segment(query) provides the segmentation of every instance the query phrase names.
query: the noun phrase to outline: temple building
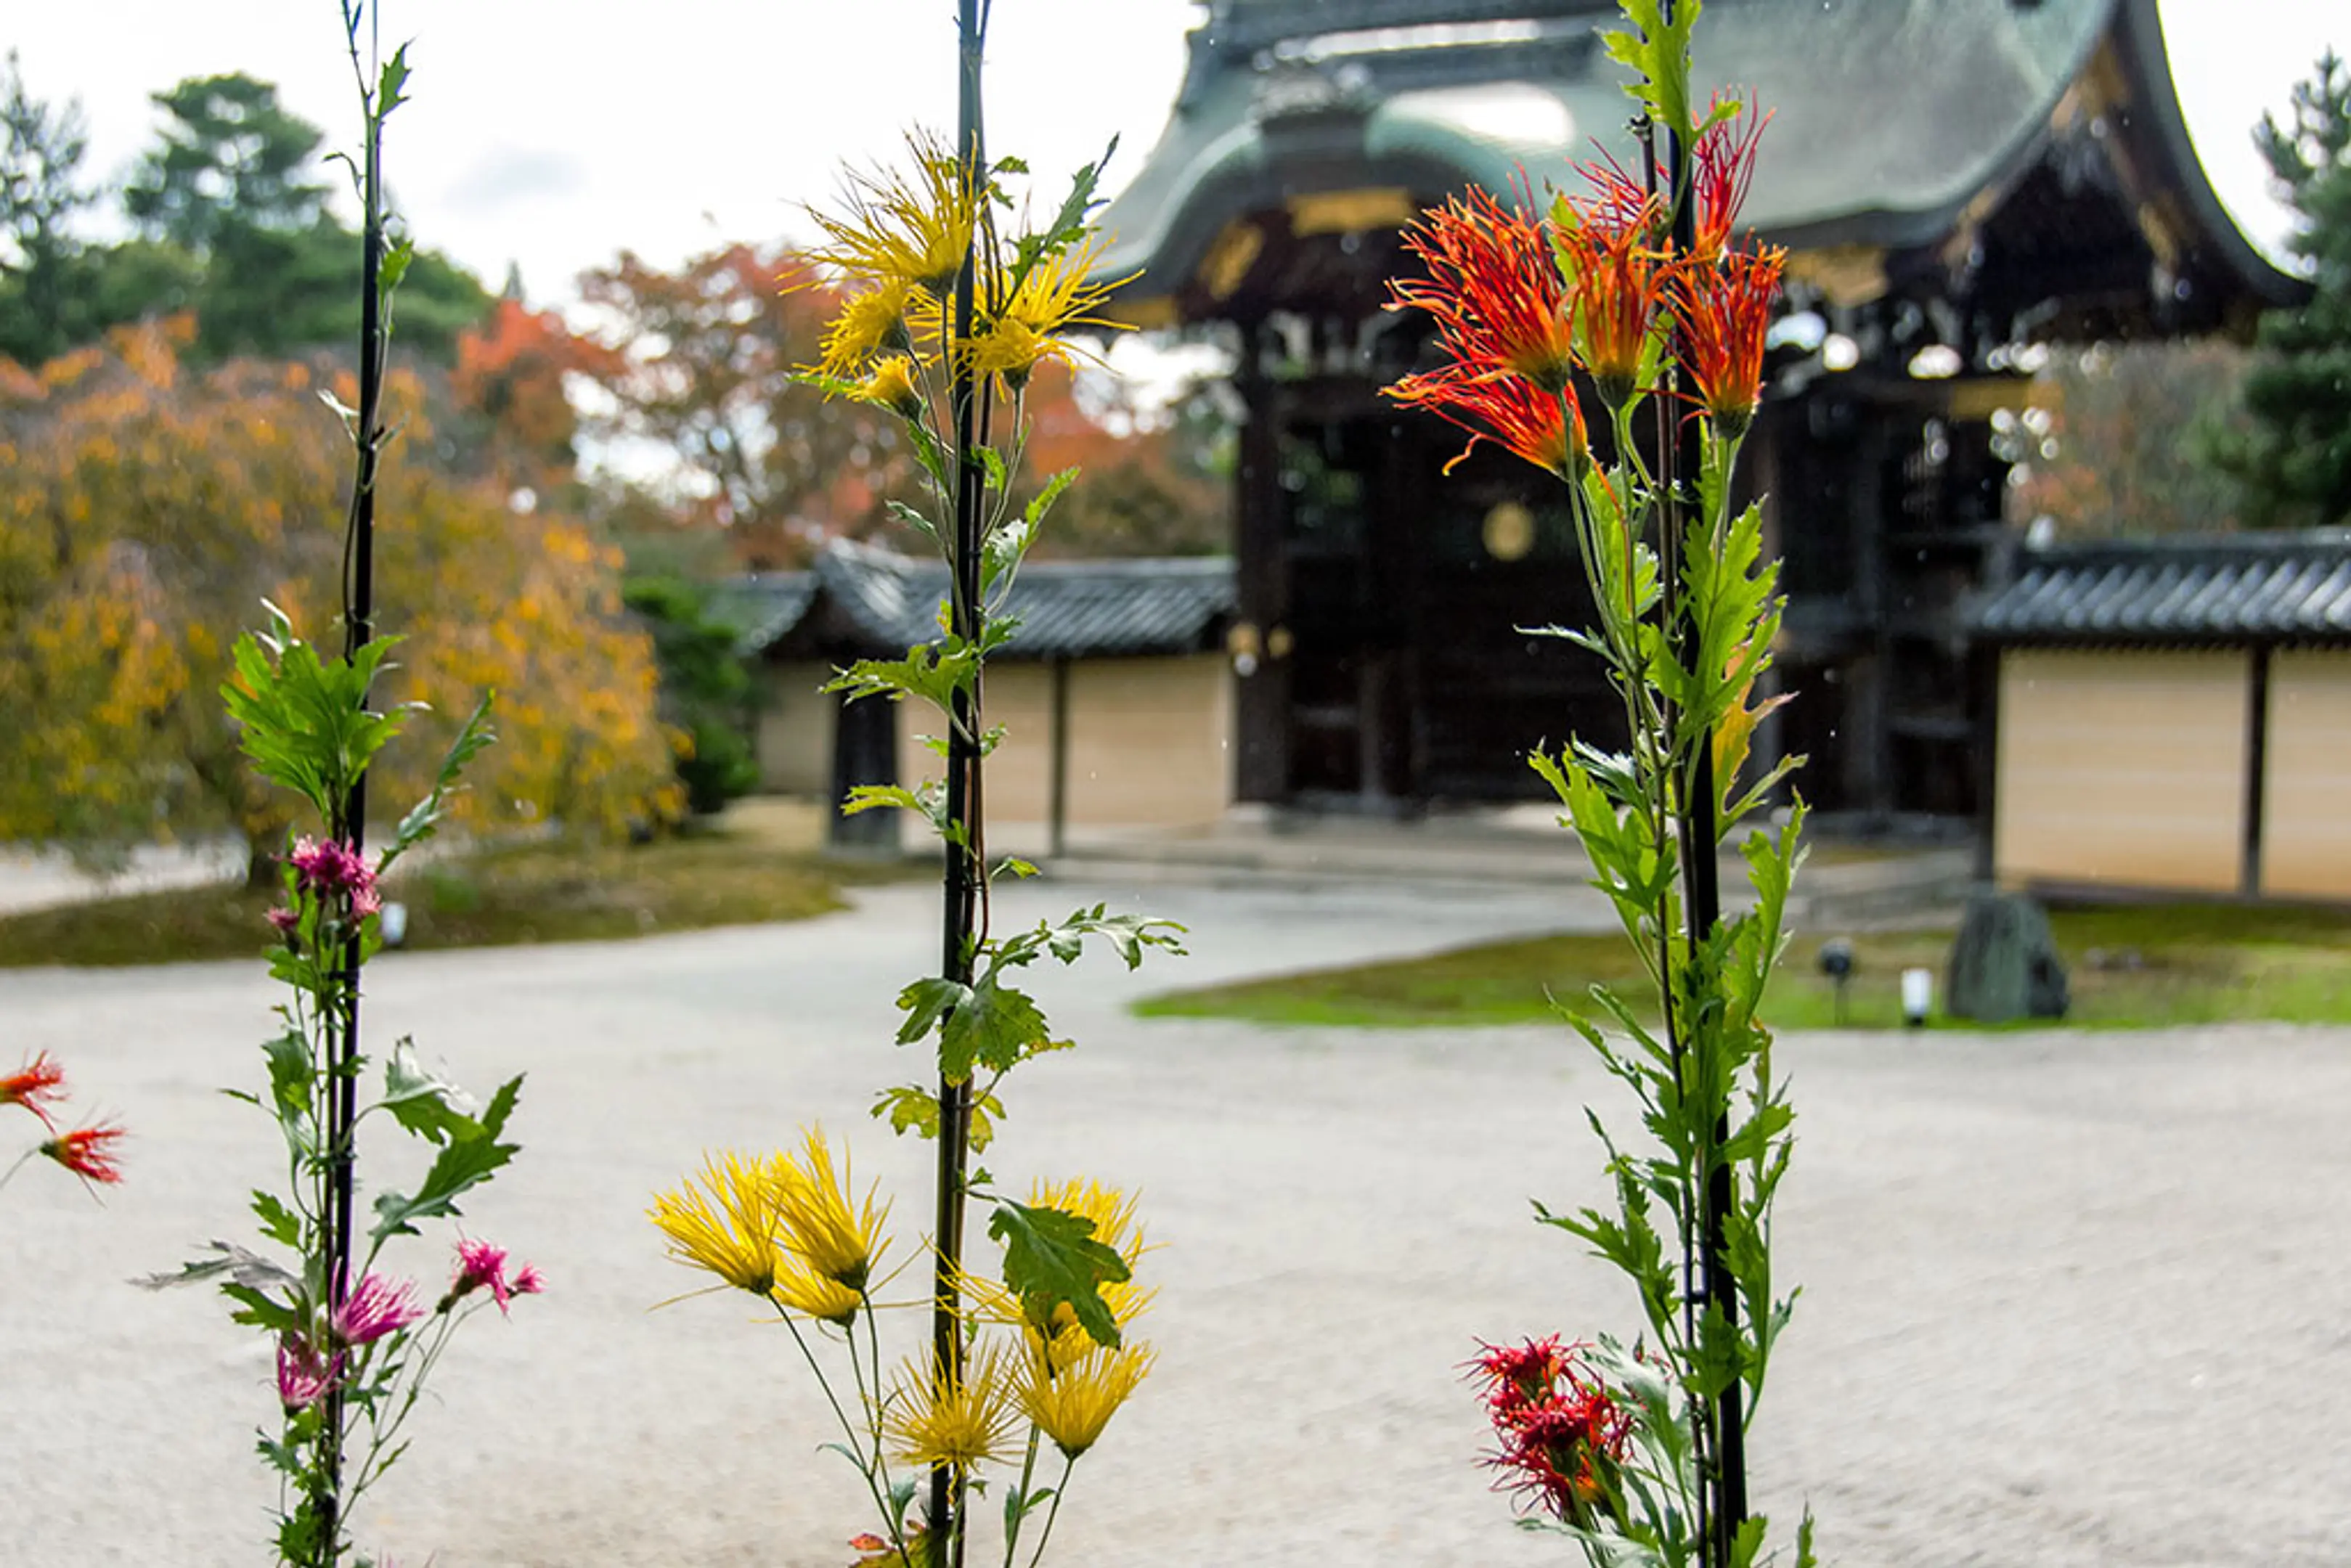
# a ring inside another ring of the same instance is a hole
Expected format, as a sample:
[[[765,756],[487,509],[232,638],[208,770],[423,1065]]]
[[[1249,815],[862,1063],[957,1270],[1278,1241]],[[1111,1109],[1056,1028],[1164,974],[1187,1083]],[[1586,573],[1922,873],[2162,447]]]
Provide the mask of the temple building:
[[[1774,744],[1812,758],[1800,787],[1816,806],[1865,820],[1974,816],[1989,795],[1995,666],[1970,632],[1970,609],[2010,546],[1996,411],[2021,407],[2036,344],[2245,329],[2262,308],[2295,298],[2300,286],[2250,247],[2219,204],[2189,143],[2153,0],[1709,0],[1696,39],[1697,81],[1758,103],[1772,114],[1743,222],[1792,254],[1764,409],[1746,451],[1747,481],[1766,497],[1790,600],[1779,676],[1792,694]],[[1119,307],[1142,325],[1213,327],[1238,348],[1235,384],[1244,402],[1236,530],[1234,792],[1239,800],[1386,810],[1540,794],[1523,753],[1573,731],[1605,740],[1617,707],[1588,654],[1527,630],[1585,616],[1562,495],[1548,476],[1487,449],[1442,478],[1463,437],[1436,418],[1386,405],[1376,389],[1424,361],[1425,322],[1384,308],[1386,278],[1412,269],[1398,232],[1418,211],[1467,186],[1562,183],[1602,147],[1632,167],[1631,104],[1595,37],[1614,0],[1211,0],[1171,122],[1105,220],[1104,277],[1134,275]]]

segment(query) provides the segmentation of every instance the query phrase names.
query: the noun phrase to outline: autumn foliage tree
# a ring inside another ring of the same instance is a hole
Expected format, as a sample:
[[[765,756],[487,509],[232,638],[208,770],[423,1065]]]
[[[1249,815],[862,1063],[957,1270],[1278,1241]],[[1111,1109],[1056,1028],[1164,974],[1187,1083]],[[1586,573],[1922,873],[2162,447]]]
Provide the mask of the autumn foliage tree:
[[[569,378],[608,379],[618,372],[617,357],[592,340],[574,333],[556,311],[533,311],[511,293],[500,298],[482,322],[458,335],[452,391],[461,408],[478,419],[484,428],[489,466],[504,482],[530,489],[540,499],[558,497],[575,483],[580,421],[569,392]]]
[[[225,830],[240,834],[257,873],[283,845],[287,805],[253,781],[218,705],[232,641],[266,599],[284,608],[307,636],[328,638],[339,601],[340,518],[348,486],[348,440],[319,395],[328,372],[303,363],[230,362],[199,373],[181,362],[193,329],[185,322],[132,329],[0,383],[0,835],[96,846]],[[653,653],[620,612],[617,555],[559,516],[514,513],[496,486],[460,482],[408,455],[431,451],[431,423],[413,379],[393,378],[394,423],[402,427],[381,479],[376,597],[381,622],[403,632],[383,697],[430,705],[422,727],[455,727],[485,687],[497,690],[500,744],[483,756],[462,809],[477,828],[524,819],[614,831],[677,806],[671,735],[656,720]],[[399,757],[437,758],[440,738],[428,735]],[[422,779],[391,783],[387,800],[421,794]]]
[[[1037,549],[1040,557],[1085,558],[1212,554],[1229,549],[1229,479],[1214,471],[1216,444],[1221,433],[1216,413],[1196,397],[1183,399],[1155,420],[1144,422],[1113,378],[1102,373],[1084,388],[1067,366],[1047,362],[1031,377],[1026,404],[1032,424],[1027,457],[1030,474],[1047,476],[1077,467],[1085,478],[1059,498]]]
[[[825,536],[868,533],[884,519],[886,499],[911,492],[914,469],[902,434],[885,412],[823,396],[791,379],[794,369],[815,362],[837,300],[796,252],[734,244],[693,258],[676,272],[663,271],[631,253],[581,279],[583,298],[610,321],[602,340],[611,357],[594,375],[612,406],[598,422],[606,435],[650,443],[674,455],[680,475],[674,500],[685,520],[726,530],[739,565],[759,570],[798,565]]]

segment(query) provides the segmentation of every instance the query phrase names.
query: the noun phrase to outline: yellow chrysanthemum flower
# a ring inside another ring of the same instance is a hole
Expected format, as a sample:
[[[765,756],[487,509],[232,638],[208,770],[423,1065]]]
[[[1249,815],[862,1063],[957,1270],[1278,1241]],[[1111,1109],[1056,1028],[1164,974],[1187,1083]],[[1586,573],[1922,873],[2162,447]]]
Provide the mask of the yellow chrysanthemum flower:
[[[730,1151],[715,1156],[706,1155],[699,1182],[690,1176],[676,1192],[657,1194],[648,1216],[668,1239],[670,1255],[679,1261],[711,1271],[730,1285],[764,1297],[774,1288],[778,1260],[775,1241],[778,1224],[778,1192],[767,1165]]]
[[[860,1291],[820,1274],[794,1260],[785,1259],[777,1270],[770,1295],[780,1307],[845,1328],[852,1321],[864,1298]]]
[[[1023,1413],[1072,1461],[1098,1441],[1110,1420],[1147,1374],[1155,1359],[1155,1350],[1136,1343],[1115,1350],[1095,1347],[1068,1364],[1057,1364],[1048,1357],[1029,1356],[1019,1395]]]
[[[1092,1239],[1118,1252],[1130,1270],[1137,1265],[1145,1248],[1144,1229],[1137,1220],[1135,1197],[1087,1177],[1075,1177],[1061,1182],[1034,1181],[1028,1198],[1031,1207],[1048,1207],[1085,1218],[1093,1224]]]
[[[914,362],[908,355],[896,354],[881,361],[860,384],[857,394],[862,400],[886,408],[909,420],[920,418],[925,405],[923,396],[915,382]]]
[[[967,1471],[982,1462],[1007,1458],[1016,1444],[1019,1378],[999,1343],[989,1340],[969,1351],[960,1382],[943,1387],[927,1362],[905,1364],[895,1375],[883,1410],[883,1434],[894,1456],[921,1469],[947,1464]]]
[[[849,379],[861,373],[874,356],[886,351],[904,351],[912,346],[906,318],[914,286],[895,278],[852,292],[825,332],[817,371],[833,379]]]
[[[812,253],[814,258],[855,279],[918,285],[943,295],[950,287],[972,242],[980,200],[977,181],[964,161],[935,135],[915,131],[907,138],[914,166],[912,178],[890,169],[850,173],[842,214],[811,209],[810,214],[828,242]]]
[[[862,1204],[853,1206],[845,1188],[849,1172],[845,1158],[839,1175],[820,1127],[807,1131],[800,1157],[776,1155],[769,1169],[778,1193],[779,1239],[784,1248],[819,1275],[858,1291],[863,1289],[878,1263],[885,1246],[881,1229],[888,1206],[876,1209],[871,1187]]]
[[[1100,249],[1099,236],[1091,236],[1081,243],[1039,261],[1020,281],[1009,298],[961,346],[969,355],[974,377],[996,376],[1017,391],[1041,361],[1071,361],[1079,352],[1065,338],[1071,329],[1085,327],[1123,330],[1125,325],[1094,314],[1119,285],[1087,281]]]

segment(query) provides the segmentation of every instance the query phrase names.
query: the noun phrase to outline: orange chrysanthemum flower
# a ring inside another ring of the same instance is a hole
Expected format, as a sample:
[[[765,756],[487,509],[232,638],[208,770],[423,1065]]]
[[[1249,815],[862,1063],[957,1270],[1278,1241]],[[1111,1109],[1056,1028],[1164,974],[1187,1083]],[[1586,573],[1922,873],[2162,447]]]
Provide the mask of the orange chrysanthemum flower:
[[[1506,208],[1482,189],[1473,189],[1428,212],[1404,233],[1404,246],[1427,267],[1427,277],[1390,282],[1392,309],[1419,308],[1434,318],[1441,344],[1453,360],[1477,374],[1503,370],[1524,378],[1541,391],[1552,393],[1567,387],[1575,363],[1573,337],[1547,221],[1520,208]]]
[[[1613,407],[1621,405],[1635,392],[1654,328],[1665,302],[1669,266],[1647,242],[1653,204],[1646,198],[1629,222],[1595,222],[1595,212],[1584,212],[1585,220],[1560,229],[1560,266],[1567,277],[1577,350],[1604,398]]]
[[[1589,459],[1586,426],[1572,387],[1547,393],[1527,380],[1502,371],[1476,377],[1457,365],[1406,377],[1383,391],[1398,402],[1425,407],[1470,434],[1470,443],[1444,467],[1447,474],[1466,459],[1480,439],[1498,443],[1526,460],[1573,483]]]
[[[1727,252],[1713,265],[1693,265],[1681,269],[1675,279],[1674,301],[1683,335],[1693,395],[1727,437],[1743,434],[1760,400],[1763,356],[1771,311],[1787,255],[1783,248],[1767,247],[1756,252]]]

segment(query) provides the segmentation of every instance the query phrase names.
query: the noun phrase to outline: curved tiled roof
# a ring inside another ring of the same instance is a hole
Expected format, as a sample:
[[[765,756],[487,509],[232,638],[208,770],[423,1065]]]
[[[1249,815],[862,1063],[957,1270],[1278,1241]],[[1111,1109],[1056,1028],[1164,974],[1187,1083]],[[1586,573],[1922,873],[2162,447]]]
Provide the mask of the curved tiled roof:
[[[1593,27],[1615,7],[1582,0],[1212,0],[1174,116],[1135,178],[1102,219],[1113,240],[1099,267],[1104,279],[1143,273],[1134,295],[1172,295],[1202,272],[1228,220],[1334,192],[1397,188],[1423,200],[1468,183],[1503,191],[1525,170],[1540,184],[1600,146],[1631,158],[1622,71],[1597,48]],[[2016,180],[2041,150],[2065,96],[2109,37],[2124,70],[2142,83],[2119,132],[2156,153],[2167,189],[2185,203],[2194,231],[2179,236],[2212,273],[2275,303],[2294,298],[2294,282],[2254,253],[2219,206],[2186,140],[2153,0],[1715,0],[1695,36],[1693,81],[1767,105],[1775,116],[1743,216],[1767,238],[1794,246],[1925,246],[1952,233],[1972,204]]]
[[[820,586],[814,572],[765,572],[738,577],[722,584],[712,593],[711,609],[715,617],[738,632],[737,650],[748,655],[774,644],[801,622],[814,603]]]
[[[1986,601],[1974,620],[1980,633],[1992,643],[2351,643],[2351,532],[2331,530],[2303,534],[2064,547],[2022,555],[2018,577]]]
[[[1021,621],[1020,632],[1001,656],[1019,658],[1089,657],[1191,653],[1217,646],[1237,605],[1232,562],[1226,557],[1029,562],[1018,573],[1001,612]],[[847,642],[875,654],[935,640],[948,580],[945,564],[844,540],[829,543],[812,571],[740,580],[729,591],[752,601],[764,593],[776,610],[747,632],[742,645],[747,653],[764,651],[789,634],[821,605],[833,612]]]

